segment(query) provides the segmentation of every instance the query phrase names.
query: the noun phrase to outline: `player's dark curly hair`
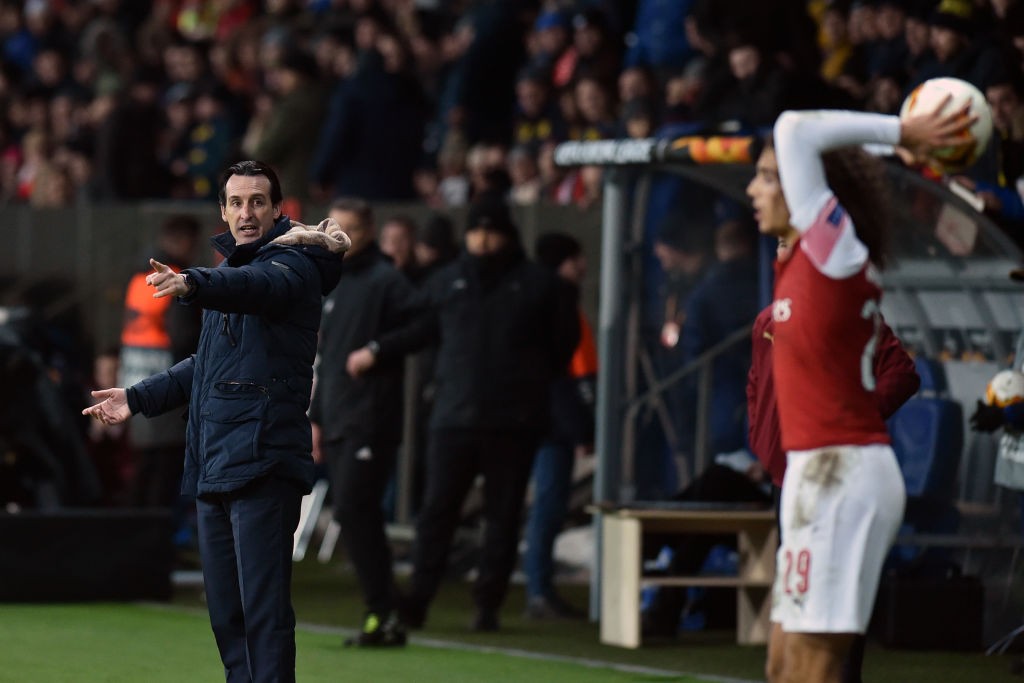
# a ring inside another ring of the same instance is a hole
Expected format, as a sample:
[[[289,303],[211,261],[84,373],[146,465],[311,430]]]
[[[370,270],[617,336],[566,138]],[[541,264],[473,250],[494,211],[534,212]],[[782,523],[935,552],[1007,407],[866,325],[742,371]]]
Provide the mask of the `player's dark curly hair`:
[[[851,146],[828,151],[822,155],[827,182],[841,205],[849,214],[859,239],[868,249],[870,261],[879,269],[885,266],[891,215],[890,194],[885,180],[886,174],[884,162],[859,147]],[[769,135],[764,140],[764,148],[774,150],[773,136]]]
[[[859,239],[867,247],[870,261],[878,268],[883,268],[886,261],[888,235],[892,218],[890,198],[884,162],[859,147],[846,147],[828,151],[822,155],[827,181],[840,203],[849,214]]]

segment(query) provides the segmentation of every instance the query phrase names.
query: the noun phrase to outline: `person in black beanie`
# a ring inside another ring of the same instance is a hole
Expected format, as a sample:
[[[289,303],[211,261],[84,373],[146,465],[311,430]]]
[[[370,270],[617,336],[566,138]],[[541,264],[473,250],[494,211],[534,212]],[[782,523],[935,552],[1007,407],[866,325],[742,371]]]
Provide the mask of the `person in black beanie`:
[[[499,627],[499,613],[516,560],[523,500],[536,449],[548,425],[548,388],[553,378],[566,367],[580,335],[573,294],[550,271],[527,259],[506,203],[497,193],[483,193],[471,206],[463,249],[458,258],[435,274],[424,286],[430,309],[420,320],[418,333],[405,339],[382,342],[374,359],[378,362],[437,341],[436,392],[428,439],[425,498],[417,519],[412,574],[408,594],[399,600],[399,615],[410,628],[422,627],[443,575],[464,500],[479,474],[483,476],[482,512],[484,527],[477,579],[472,593],[477,610],[470,627],[477,631],[496,631]]]

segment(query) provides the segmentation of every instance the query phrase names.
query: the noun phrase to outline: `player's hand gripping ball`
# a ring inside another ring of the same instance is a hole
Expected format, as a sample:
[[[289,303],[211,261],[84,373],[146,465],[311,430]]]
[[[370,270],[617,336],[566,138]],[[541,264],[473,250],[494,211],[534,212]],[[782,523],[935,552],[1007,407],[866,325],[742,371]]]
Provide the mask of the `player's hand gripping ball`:
[[[900,118],[932,113],[941,106],[947,96],[952,96],[941,111],[950,112],[962,110],[969,103],[971,108],[964,116],[965,123],[973,116],[977,117],[977,121],[963,131],[963,144],[940,148],[932,153],[931,159],[936,170],[946,174],[962,171],[972,165],[983,154],[991,139],[993,126],[991,112],[983,94],[969,82],[955,78],[943,77],[930,79],[919,85],[905,98],[900,111]]]

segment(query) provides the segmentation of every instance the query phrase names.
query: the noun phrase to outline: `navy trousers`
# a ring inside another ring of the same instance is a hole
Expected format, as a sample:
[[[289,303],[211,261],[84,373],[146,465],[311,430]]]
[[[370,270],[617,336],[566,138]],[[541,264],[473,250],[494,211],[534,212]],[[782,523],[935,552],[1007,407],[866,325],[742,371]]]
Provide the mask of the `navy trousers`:
[[[265,476],[231,493],[201,496],[197,501],[198,536],[210,619],[228,683],[290,683],[295,681],[295,618],[290,595],[293,536],[298,523],[302,493],[297,483]]]

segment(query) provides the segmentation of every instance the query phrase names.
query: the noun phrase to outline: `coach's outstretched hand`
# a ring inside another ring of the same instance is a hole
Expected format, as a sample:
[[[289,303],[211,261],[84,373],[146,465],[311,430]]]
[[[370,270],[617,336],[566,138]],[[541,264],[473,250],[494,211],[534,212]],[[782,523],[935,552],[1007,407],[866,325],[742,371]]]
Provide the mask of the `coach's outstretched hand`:
[[[126,390],[122,388],[111,388],[92,391],[91,395],[95,398],[100,400],[100,402],[82,411],[83,415],[90,416],[108,425],[118,424],[128,419],[132,414],[128,406]]]
[[[984,432],[992,432],[1003,426],[1005,421],[1003,409],[996,406],[992,406],[978,399],[975,411],[970,417],[969,422],[972,430]]]

